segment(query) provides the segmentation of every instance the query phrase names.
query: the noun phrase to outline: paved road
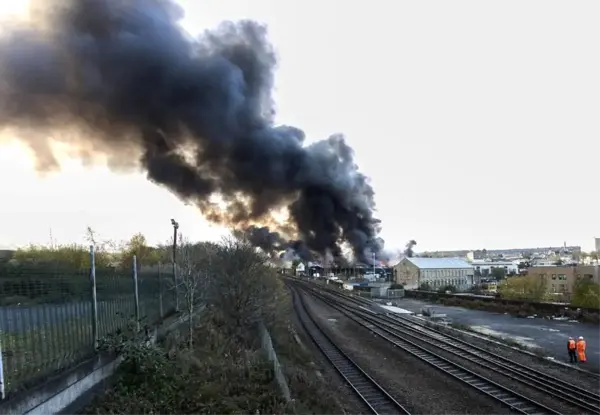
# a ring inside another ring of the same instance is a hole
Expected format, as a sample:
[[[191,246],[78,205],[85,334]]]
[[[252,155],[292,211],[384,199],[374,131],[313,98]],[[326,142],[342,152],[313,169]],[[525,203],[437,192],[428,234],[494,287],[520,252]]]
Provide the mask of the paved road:
[[[482,333],[504,337],[531,347],[538,347],[547,352],[547,355],[561,361],[568,361],[566,347],[568,336],[583,336],[587,343],[587,366],[595,367],[596,371],[600,371],[600,331],[598,325],[573,322],[565,322],[542,319],[525,319],[513,317],[508,315],[455,307],[443,306],[413,299],[396,300],[397,306],[411,311],[418,312],[425,306],[429,306],[439,313],[445,313],[453,322],[468,325],[473,329]]]

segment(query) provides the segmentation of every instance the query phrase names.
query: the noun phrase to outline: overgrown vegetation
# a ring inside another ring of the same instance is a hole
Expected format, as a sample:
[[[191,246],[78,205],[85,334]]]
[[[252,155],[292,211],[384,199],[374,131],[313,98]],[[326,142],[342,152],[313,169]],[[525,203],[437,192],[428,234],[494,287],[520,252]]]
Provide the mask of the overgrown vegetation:
[[[137,256],[137,268],[154,266],[161,262],[169,262],[171,241],[164,245],[154,247],[149,245],[144,235],[140,233],[133,235],[128,241],[118,242],[107,240],[100,240],[94,231],[88,227],[85,238],[86,244],[48,245],[32,245],[18,249],[9,257],[3,259],[2,266],[14,269],[55,269],[88,270],[90,262],[90,245],[95,246],[95,264],[98,269],[107,269],[132,270],[132,257]]]
[[[142,288],[158,292],[158,270],[156,266],[161,263],[169,265],[161,268],[163,276],[171,274],[171,278],[165,278],[165,289],[172,289],[172,280],[171,250],[168,245],[156,247],[149,246],[143,234],[136,234],[127,242],[119,243],[98,240],[93,230],[88,227],[86,239],[89,245],[80,244],[60,245],[33,245],[18,249],[9,256],[4,256],[0,262],[0,305],[5,306],[16,305],[21,306],[91,300],[89,279],[91,262],[90,255],[90,245],[95,246],[95,264],[98,299],[103,300],[109,297],[113,298],[130,291],[133,268],[132,260],[135,254],[139,278],[145,280]]]
[[[453,306],[500,313],[507,313],[514,316],[521,317],[526,317],[534,315],[541,317],[552,317],[555,313],[552,308],[540,308],[533,303],[517,304],[508,304],[491,301],[474,300],[466,298],[450,297],[441,297],[436,300],[437,303],[449,306]],[[576,311],[567,309],[563,309],[561,314],[567,317],[589,323],[600,323],[600,314],[597,312],[583,311],[582,310]]]
[[[183,289],[186,293],[182,309],[189,314],[199,314],[159,345],[152,345],[132,333],[115,335],[104,347],[124,355],[124,361],[110,389],[85,408],[84,413],[204,413],[208,414],[243,413],[341,413],[340,408],[329,396],[325,397],[326,386],[316,375],[309,356],[294,341],[290,296],[274,269],[268,265],[266,258],[245,242],[231,239],[219,244],[193,244],[181,240],[178,256]],[[285,402],[274,376],[273,364],[267,361],[262,348],[259,327],[263,323],[272,335],[274,346],[282,364],[294,401]]]
[[[595,308],[600,308],[600,285],[589,280],[579,279],[575,284],[573,290],[573,297],[571,303],[576,306],[580,307]]]
[[[447,285],[443,287],[442,287],[437,291],[440,293],[454,293],[457,291],[455,287],[451,285]]]
[[[545,279],[531,275],[508,278],[506,279],[498,286],[498,291],[502,296],[504,298],[518,300],[541,301],[546,300],[547,287],[547,283]]]
[[[432,293],[428,297],[441,304],[509,314],[521,317],[536,315],[542,317],[551,317],[559,314],[585,322],[600,323],[600,286],[589,279],[580,279],[573,285],[573,293],[568,298],[562,299],[572,307],[581,307],[589,310],[570,310],[551,305],[537,304],[552,301],[557,301],[557,297],[548,294],[546,280],[532,275],[527,276],[516,276],[507,278],[498,284],[498,301],[473,299],[468,297],[456,297],[438,296]],[[451,285],[438,289],[438,294],[452,293],[456,291]],[[483,289],[475,288],[470,290],[470,294],[486,294]],[[425,283],[419,287],[421,291],[431,291],[430,287]],[[500,300],[513,300],[524,303],[512,304],[508,301]],[[597,309],[597,311],[588,309]]]

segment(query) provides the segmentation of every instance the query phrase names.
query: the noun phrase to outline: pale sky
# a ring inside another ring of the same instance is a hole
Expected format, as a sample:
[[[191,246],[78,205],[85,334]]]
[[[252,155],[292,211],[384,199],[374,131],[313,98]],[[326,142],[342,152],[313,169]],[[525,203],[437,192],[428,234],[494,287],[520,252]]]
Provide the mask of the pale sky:
[[[371,177],[387,247],[401,247],[410,239],[418,240],[417,250],[531,247],[570,244],[593,250],[593,236],[600,237],[600,6],[597,0],[348,1],[180,0],[187,13],[183,26],[192,33],[217,25],[221,20],[247,18],[266,23],[279,57],[276,98],[279,122],[303,128],[311,141],[342,131],[354,148],[361,170]],[[61,173],[39,178],[26,152],[17,144],[0,147],[0,247],[49,242],[51,232],[56,243],[82,242],[88,224],[106,239],[121,240],[141,231],[154,243],[170,238],[170,217],[177,219],[184,234],[193,239],[216,239],[225,231],[207,224],[194,208],[184,206],[177,198],[138,175],[118,175],[101,168],[83,168],[73,159]]]

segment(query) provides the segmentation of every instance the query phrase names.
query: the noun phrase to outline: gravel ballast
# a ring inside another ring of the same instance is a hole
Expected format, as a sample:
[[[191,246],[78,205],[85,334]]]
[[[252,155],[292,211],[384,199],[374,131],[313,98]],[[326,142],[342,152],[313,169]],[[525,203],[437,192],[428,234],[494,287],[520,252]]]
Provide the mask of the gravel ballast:
[[[363,328],[342,314],[309,295],[302,292],[310,312],[317,317],[319,323],[339,346],[346,352],[368,373],[412,413],[445,414],[453,413],[470,414],[506,414],[510,413],[509,409],[492,398],[484,395],[465,384],[436,370],[426,363],[402,351]]]
[[[600,378],[598,375],[579,370],[567,365],[556,363],[530,352],[518,349],[511,345],[504,343],[499,339],[489,339],[482,335],[477,333],[472,333],[462,330],[458,330],[427,322],[428,326],[441,333],[453,336],[489,351],[500,355],[514,362],[548,374],[558,379],[565,381],[582,388],[598,393],[600,389]],[[322,288],[313,284],[313,288]],[[422,322],[427,321],[424,319],[417,319]],[[374,307],[376,303],[372,303]]]
[[[558,379],[569,382],[572,384],[597,393],[600,389],[600,378],[596,375],[575,369],[567,365],[559,364],[515,348],[506,344],[502,344],[501,340],[493,339],[489,340],[480,335],[463,331],[459,331],[430,324],[429,327],[434,328],[439,332],[450,335],[469,342],[474,345],[480,347],[509,359],[514,362],[546,373]]]
[[[302,345],[311,355],[315,376],[321,376],[327,385],[330,393],[335,395],[339,404],[347,414],[366,414],[371,413],[349,385],[344,380],[333,366],[328,362],[326,358],[310,338],[305,331],[297,316],[298,315],[292,315],[292,323],[296,329],[296,333]]]
[[[556,399],[540,390],[511,378],[491,369],[484,367],[477,363],[445,350],[441,349],[430,343],[426,339],[422,339],[418,337],[408,337],[402,333],[401,338],[407,338],[412,342],[426,349],[451,361],[459,364],[463,367],[488,379],[492,380],[511,390],[550,408],[565,414],[571,414],[576,415],[581,413],[581,409],[569,403]]]

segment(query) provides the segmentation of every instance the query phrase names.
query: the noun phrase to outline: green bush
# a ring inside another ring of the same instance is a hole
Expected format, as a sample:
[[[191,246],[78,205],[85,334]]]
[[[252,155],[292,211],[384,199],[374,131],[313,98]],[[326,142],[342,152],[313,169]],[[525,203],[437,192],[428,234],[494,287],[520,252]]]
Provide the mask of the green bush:
[[[159,346],[141,342],[139,336],[120,336],[104,345],[106,349],[118,352],[124,357],[111,389],[96,397],[82,413],[89,414],[153,413],[182,414],[278,413],[285,405],[276,387],[270,363],[266,362],[258,350],[235,348],[225,338],[214,321],[196,323],[195,350],[188,350],[185,335],[177,332]]]
[[[597,284],[590,280],[578,280],[574,286],[574,290],[572,304],[579,307],[592,308],[600,308],[600,285]]]

